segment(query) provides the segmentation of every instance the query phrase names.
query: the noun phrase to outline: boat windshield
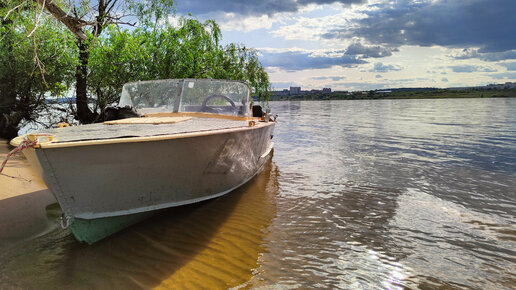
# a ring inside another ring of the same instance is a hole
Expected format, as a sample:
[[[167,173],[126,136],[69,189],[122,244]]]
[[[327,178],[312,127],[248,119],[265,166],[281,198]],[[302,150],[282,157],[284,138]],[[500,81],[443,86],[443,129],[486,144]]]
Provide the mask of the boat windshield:
[[[249,87],[244,83],[236,81],[203,79],[174,79],[170,80],[160,80],[136,82],[125,84],[122,90],[121,98],[119,104],[122,107],[129,106],[136,109],[140,113],[173,112],[204,112],[228,115],[246,116],[250,115]]]

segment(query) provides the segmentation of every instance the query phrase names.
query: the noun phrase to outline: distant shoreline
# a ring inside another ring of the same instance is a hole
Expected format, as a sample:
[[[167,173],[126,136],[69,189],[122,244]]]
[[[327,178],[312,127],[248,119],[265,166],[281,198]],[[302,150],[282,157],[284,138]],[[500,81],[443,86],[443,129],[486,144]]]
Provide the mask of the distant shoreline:
[[[285,101],[290,100],[299,101],[303,100],[310,101],[333,100],[362,100],[385,99],[439,99],[462,98],[512,98],[516,97],[516,89],[506,89],[502,90],[494,89],[478,89],[456,90],[447,89],[425,90],[411,90],[385,91],[346,92],[316,93],[308,93],[295,95],[275,96],[271,96],[269,101]]]

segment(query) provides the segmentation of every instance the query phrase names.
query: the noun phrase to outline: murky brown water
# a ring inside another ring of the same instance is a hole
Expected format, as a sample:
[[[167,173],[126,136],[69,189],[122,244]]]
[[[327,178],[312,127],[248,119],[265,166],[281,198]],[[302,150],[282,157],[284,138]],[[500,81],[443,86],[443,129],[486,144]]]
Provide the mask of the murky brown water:
[[[23,288],[225,288],[235,287],[256,288],[345,288],[349,289],[408,288],[432,289],[441,288],[515,289],[516,279],[516,99],[461,99],[457,100],[399,100],[271,103],[273,110],[280,115],[274,138],[276,147],[273,159],[259,175],[245,186],[222,198],[166,212],[92,246],[77,244],[70,233],[56,228],[40,236],[10,247],[0,253],[0,288],[11,286]],[[46,211],[50,220],[57,219],[58,209],[51,205]]]

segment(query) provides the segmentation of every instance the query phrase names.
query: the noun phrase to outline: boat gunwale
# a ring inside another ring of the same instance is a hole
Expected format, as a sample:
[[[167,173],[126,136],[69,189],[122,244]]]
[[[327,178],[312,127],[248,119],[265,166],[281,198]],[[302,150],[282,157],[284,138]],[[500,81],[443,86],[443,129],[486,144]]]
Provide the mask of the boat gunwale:
[[[236,132],[258,129],[275,124],[275,122],[255,122],[255,124],[251,126],[245,126],[233,128],[207,130],[203,131],[197,131],[185,133],[180,133],[148,136],[126,137],[90,140],[70,141],[58,143],[58,140],[54,141],[42,142],[36,145],[35,148],[49,149],[60,148],[84,146],[102,145],[124,143],[146,142],[187,138],[203,136]],[[14,146],[18,146],[26,136],[32,135],[30,133],[15,138],[9,143]]]

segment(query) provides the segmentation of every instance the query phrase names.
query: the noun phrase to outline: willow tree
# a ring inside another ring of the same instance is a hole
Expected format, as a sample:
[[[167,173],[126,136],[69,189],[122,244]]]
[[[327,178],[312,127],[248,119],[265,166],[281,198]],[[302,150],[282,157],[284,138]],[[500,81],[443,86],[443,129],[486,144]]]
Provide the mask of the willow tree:
[[[109,27],[105,36],[101,38],[91,53],[89,90],[94,93],[100,110],[106,105],[117,101],[123,84],[130,81],[156,79],[179,78],[206,78],[239,80],[249,83],[254,95],[263,100],[268,99],[269,87],[268,76],[260,62],[256,51],[237,44],[231,44],[224,47],[220,43],[222,36],[220,28],[214,20],[208,20],[203,22],[190,18],[180,18],[175,26],[165,23],[158,29],[149,29],[145,26],[130,30],[117,27]]]
[[[0,15],[22,15],[28,10],[32,16],[32,27],[25,33],[26,39],[32,39],[43,26],[41,19],[51,19],[60,24],[55,33],[64,33],[60,37],[67,40],[60,43],[70,49],[56,59],[74,58],[72,68],[75,87],[76,101],[75,118],[82,123],[89,123],[98,120],[106,106],[116,101],[123,84],[127,81],[172,78],[220,78],[246,81],[251,85],[254,95],[266,100],[269,89],[269,83],[267,74],[259,62],[256,51],[237,44],[231,44],[225,47],[221,46],[220,41],[222,36],[219,26],[212,20],[202,22],[190,17],[181,18],[177,26],[170,24],[168,20],[169,12],[174,8],[172,0],[145,1],[137,0],[85,0],[81,1],[35,0],[4,0],[4,14],[0,10]],[[36,44],[34,48],[35,56],[39,55],[40,48]],[[95,99],[95,107],[90,106],[89,98]],[[74,44],[70,46],[70,38]]]
[[[213,78],[241,80],[245,81],[250,85],[253,95],[261,101],[268,101],[269,99],[271,90],[268,75],[258,58],[258,53],[255,49],[251,49],[241,45],[232,43],[222,49],[222,55],[219,66],[218,66]]]
[[[77,56],[77,65],[75,69],[76,117],[81,123],[90,123],[96,120],[98,114],[91,110],[88,105],[88,67],[90,56],[90,51],[107,26],[114,25],[124,25],[135,26],[139,22],[145,25],[158,23],[168,16],[173,8],[173,0],[165,0],[142,1],[134,0],[90,0],[74,1],[42,0],[5,0],[6,6],[17,12],[27,6],[28,3],[36,3],[40,14],[46,13],[51,15],[69,30],[74,37],[78,51]],[[34,22],[35,26],[39,26],[38,15]]]
[[[0,2],[0,16],[2,14],[0,30],[0,138],[11,138],[16,136],[21,125],[31,122],[37,122],[49,106],[46,95],[59,96],[65,93],[73,81],[74,53],[70,48],[73,43],[73,38],[56,27],[56,20],[52,18],[43,16],[38,19],[38,29],[34,29],[35,10],[26,6],[18,6],[19,13],[13,13],[4,2]]]

